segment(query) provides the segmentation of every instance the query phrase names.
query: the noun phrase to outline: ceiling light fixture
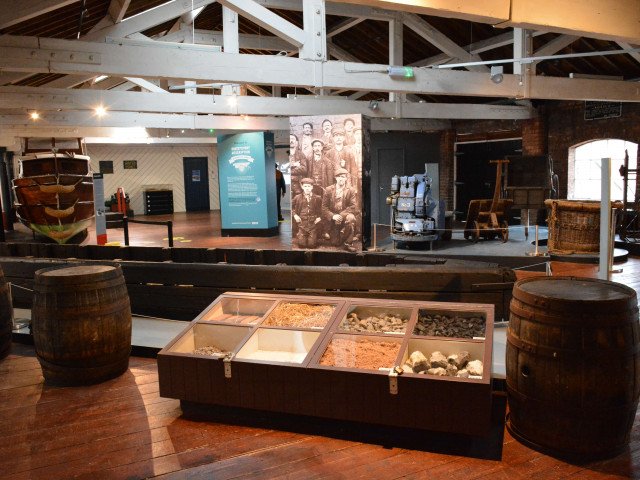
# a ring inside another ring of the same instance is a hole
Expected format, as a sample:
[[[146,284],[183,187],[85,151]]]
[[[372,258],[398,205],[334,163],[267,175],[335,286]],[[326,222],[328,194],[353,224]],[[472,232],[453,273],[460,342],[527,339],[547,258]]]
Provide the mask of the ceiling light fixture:
[[[106,114],[106,110],[107,111],[105,107],[101,105],[100,105],[96,107],[94,111],[96,116],[101,117],[102,117]]]
[[[492,82],[496,84],[498,84],[502,82],[504,78],[503,71],[503,66],[491,66],[490,73],[490,77]]]
[[[377,111],[379,108],[379,102],[376,100],[371,100],[369,103],[369,108],[373,111]]]
[[[38,120],[40,117],[39,113],[34,111],[30,113],[30,118],[33,120]]]

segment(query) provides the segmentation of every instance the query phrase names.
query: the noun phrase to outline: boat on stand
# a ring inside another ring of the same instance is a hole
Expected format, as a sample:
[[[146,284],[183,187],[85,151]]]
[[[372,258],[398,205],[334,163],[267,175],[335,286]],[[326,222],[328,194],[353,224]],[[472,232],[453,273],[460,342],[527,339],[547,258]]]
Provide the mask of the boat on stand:
[[[60,140],[56,143],[56,139],[52,139],[48,149],[29,148],[27,140],[23,155],[19,160],[19,175],[13,181],[13,185],[16,213],[19,220],[33,231],[49,238],[60,244],[66,243],[79,234],[86,231],[94,216],[93,178],[90,163],[90,157],[84,154],[81,139],[77,139],[77,148],[60,148]]]

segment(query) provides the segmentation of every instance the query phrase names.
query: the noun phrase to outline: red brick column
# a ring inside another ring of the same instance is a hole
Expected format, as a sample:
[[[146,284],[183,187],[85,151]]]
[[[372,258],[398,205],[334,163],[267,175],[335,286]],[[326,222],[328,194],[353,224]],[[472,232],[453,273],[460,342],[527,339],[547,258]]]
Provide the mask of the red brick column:
[[[454,177],[454,149],[456,134],[456,130],[451,129],[447,130],[443,130],[440,137],[439,182],[440,199],[445,200],[446,204],[444,209],[448,210],[453,210],[454,191],[453,187]]]
[[[522,141],[523,155],[528,156],[534,156],[545,155],[547,152],[547,137],[544,119],[539,117],[532,119],[523,121],[521,125],[522,129]]]

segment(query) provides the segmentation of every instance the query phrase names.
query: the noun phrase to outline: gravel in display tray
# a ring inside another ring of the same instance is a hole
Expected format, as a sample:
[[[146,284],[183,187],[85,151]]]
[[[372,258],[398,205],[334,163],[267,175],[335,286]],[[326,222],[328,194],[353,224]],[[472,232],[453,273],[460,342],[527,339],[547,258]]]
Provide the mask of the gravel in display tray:
[[[312,304],[292,302],[285,302],[278,304],[261,325],[266,326],[290,327],[299,328],[304,328],[321,329],[325,327],[332,315],[335,309],[335,305],[329,304]]]
[[[340,324],[339,329],[343,331],[362,333],[371,333],[397,334],[401,335],[405,333],[408,321],[411,315],[411,310],[403,308],[389,308],[359,306],[352,309]]]
[[[195,354],[213,356],[227,356],[230,352],[217,347],[212,345],[207,345],[209,346],[204,346],[197,348],[192,352]]]
[[[319,365],[372,370],[387,369],[393,367],[400,349],[400,343],[388,341],[378,341],[363,339],[335,338],[335,336],[328,345],[324,353],[319,362]]]
[[[470,312],[432,312],[425,310],[419,310],[418,319],[413,332],[414,335],[425,336],[437,336],[453,338],[485,338],[485,319],[483,314]]]

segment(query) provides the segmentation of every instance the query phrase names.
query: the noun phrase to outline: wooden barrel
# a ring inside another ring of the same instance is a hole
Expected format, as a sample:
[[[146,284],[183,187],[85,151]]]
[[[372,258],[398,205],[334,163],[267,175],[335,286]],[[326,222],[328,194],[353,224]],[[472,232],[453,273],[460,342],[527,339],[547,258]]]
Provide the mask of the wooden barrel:
[[[0,266],[0,360],[5,358],[9,353],[11,344],[12,324],[13,313],[12,300],[8,285],[5,279],[2,268]]]
[[[118,376],[127,370],[131,346],[131,314],[129,298],[121,267],[112,265],[84,265],[48,268],[36,271],[32,312],[32,326],[36,353],[42,367],[44,377],[48,383],[62,385],[82,385],[96,383]]]
[[[640,336],[636,292],[627,286],[602,280],[567,277],[534,277],[521,280],[514,285],[506,347],[506,369],[509,410],[508,430],[517,439],[534,448],[553,455],[581,460],[611,457],[621,452],[627,445],[636,413],[640,391]]]

